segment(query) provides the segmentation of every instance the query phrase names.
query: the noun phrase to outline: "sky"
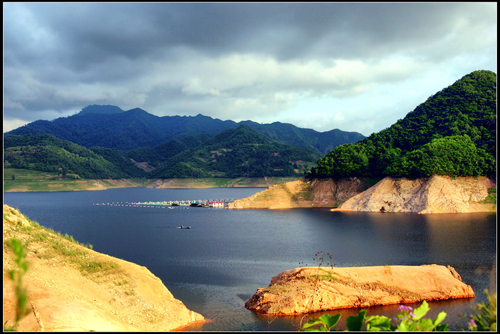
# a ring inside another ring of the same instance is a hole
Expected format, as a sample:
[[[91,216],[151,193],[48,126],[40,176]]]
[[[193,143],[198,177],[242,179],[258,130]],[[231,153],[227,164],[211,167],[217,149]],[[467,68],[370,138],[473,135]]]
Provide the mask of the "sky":
[[[158,116],[193,116],[200,114],[223,120],[250,120],[262,123],[282,122],[322,132],[334,129],[358,132],[366,136],[389,127],[437,92],[475,70],[490,70],[497,73],[497,2],[443,3],[296,3],[43,3],[3,2],[3,72],[4,132],[37,120],[51,120],[76,114],[88,105],[115,105],[124,110],[139,108]]]

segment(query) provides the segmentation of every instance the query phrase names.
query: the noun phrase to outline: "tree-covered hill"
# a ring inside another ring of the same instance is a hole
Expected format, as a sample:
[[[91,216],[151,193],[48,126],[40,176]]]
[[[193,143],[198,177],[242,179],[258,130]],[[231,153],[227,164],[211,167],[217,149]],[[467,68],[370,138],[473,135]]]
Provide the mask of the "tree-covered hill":
[[[88,106],[83,108],[78,114],[79,115],[94,114],[115,114],[122,113],[125,111],[120,108],[116,106],[108,105],[90,105]]]
[[[115,179],[136,177],[155,178],[240,177],[302,176],[319,157],[315,152],[272,140],[244,125],[232,129],[228,129],[214,136],[204,134],[171,141],[152,148],[143,148],[127,151],[98,147],[87,148],[49,135],[5,135],[4,140],[4,167],[38,170],[57,173],[64,177],[95,179],[111,178]]]
[[[383,177],[388,176],[417,178],[430,176],[434,174],[456,176],[472,176],[483,175],[492,178],[496,178],[496,74],[485,70],[472,72],[429,98],[404,118],[388,128],[372,135],[354,144],[341,145],[318,161],[318,166],[312,168],[309,177],[330,177],[336,179],[355,176]]]
[[[169,159],[153,172],[152,176],[160,178],[205,177],[253,177],[276,176],[301,176],[319,156],[314,152],[294,146],[288,145],[272,140],[244,125],[235,128],[226,130],[206,141],[200,146],[191,148],[176,155]]]
[[[272,139],[291,145],[297,146],[315,151],[321,155],[328,153],[336,147],[342,144],[355,143],[365,138],[366,137],[357,132],[348,132],[335,129],[324,132],[318,132],[312,129],[300,128],[290,124],[278,122],[275,122],[271,124],[261,124],[249,121],[244,121],[239,123],[246,125]]]
[[[235,128],[239,125],[244,124],[271,138],[286,144],[293,145],[312,150],[321,155],[342,144],[353,143],[365,138],[362,134],[354,132],[345,132],[337,129],[325,132],[319,132],[309,129],[299,128],[293,125],[284,123],[262,124],[250,121],[238,123],[231,121],[224,121],[201,115],[193,116],[170,116],[158,117],[138,108],[126,111],[122,111],[119,107],[107,105],[92,105],[86,107],[79,113],[75,115],[56,119],[52,121],[39,120],[8,132],[5,134],[20,135],[31,134],[35,135],[50,134],[58,138],[69,141],[88,148],[95,147],[100,147],[123,150],[131,150],[147,147],[152,148],[172,140],[179,140],[191,136],[197,136],[201,134],[215,135],[227,129]]]
[[[94,179],[112,178],[116,179],[137,176],[142,172],[130,162],[125,161],[120,164],[112,163],[93,151],[79,145],[59,139],[51,135],[44,134],[39,136],[31,135],[16,136],[18,135],[8,135],[4,137],[4,168],[14,168],[27,169],[57,173],[63,177],[83,178]]]

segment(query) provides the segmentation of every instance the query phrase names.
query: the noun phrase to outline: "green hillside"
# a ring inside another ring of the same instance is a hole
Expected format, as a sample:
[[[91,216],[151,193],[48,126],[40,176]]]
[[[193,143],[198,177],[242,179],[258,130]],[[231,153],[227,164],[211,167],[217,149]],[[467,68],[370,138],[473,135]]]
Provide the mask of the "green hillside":
[[[428,177],[434,174],[456,176],[472,176],[483,175],[492,178],[496,178],[496,74],[490,71],[474,71],[453,84],[430,97],[404,118],[388,128],[372,135],[354,144],[341,145],[318,161],[318,166],[312,168],[309,177],[327,177],[337,179],[356,176],[381,177],[388,176],[417,178],[418,177]]]
[[[51,135],[43,135],[39,136],[31,135],[18,136],[14,135],[9,135],[4,137],[4,168],[11,168],[26,169],[49,172],[56,172],[66,178],[78,178],[95,179],[112,178],[116,179],[130,177],[128,173],[118,165],[112,163],[96,153],[79,145],[59,139]]]
[[[5,135],[4,140],[4,167],[56,173],[64,178],[101,179],[142,178],[195,178],[218,177],[230,178],[243,177],[278,177],[303,176],[320,156],[312,151],[274,141],[245,126],[241,125],[235,129],[226,130],[213,137],[205,134],[170,141],[152,148],[144,148],[127,151],[98,147],[87,148],[49,135]]]
[[[176,155],[169,159],[153,172],[152,176],[160,178],[207,177],[252,177],[275,176],[283,177],[290,176],[302,176],[319,156],[315,153],[295,146],[285,145],[279,142],[271,140],[245,125],[241,125],[235,129],[228,129],[208,140],[200,146],[191,148]]]

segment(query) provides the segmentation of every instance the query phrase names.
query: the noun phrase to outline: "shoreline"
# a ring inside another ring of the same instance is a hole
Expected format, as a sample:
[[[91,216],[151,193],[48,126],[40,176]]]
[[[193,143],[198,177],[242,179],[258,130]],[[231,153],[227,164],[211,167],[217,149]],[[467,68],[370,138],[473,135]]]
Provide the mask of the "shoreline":
[[[15,180],[5,178],[8,174],[4,172],[4,193],[7,192],[40,192],[63,191],[92,191],[119,188],[136,188],[141,187],[159,189],[192,189],[215,188],[261,188],[265,189],[275,185],[297,180],[297,177],[242,178],[211,178],[189,179],[120,179],[116,180],[108,179],[81,179],[75,180],[58,178],[57,176],[41,172],[31,174],[18,176]]]

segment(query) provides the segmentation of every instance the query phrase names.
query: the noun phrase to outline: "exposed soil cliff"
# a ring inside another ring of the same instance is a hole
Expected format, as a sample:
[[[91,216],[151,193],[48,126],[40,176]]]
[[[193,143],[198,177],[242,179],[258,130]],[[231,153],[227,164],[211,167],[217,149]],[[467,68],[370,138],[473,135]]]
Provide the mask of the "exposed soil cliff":
[[[21,319],[17,330],[22,331],[170,331],[196,321],[203,321],[203,316],[187,309],[182,302],[174,298],[158,277],[154,276],[147,268],[99,253],[77,244],[28,220],[16,210],[4,204],[4,244],[3,309],[4,321],[9,320],[8,325],[14,325],[16,301],[13,284],[7,274],[8,270],[16,268],[12,259],[12,252],[5,244],[6,239],[17,238],[27,245],[27,258],[30,266],[22,282],[28,292],[28,315]]]
[[[325,207],[330,208],[338,206],[341,203],[367,189],[369,184],[357,178],[351,178],[353,179],[336,181],[330,180],[314,180],[310,182],[303,180],[299,180],[278,185],[275,185],[263,191],[244,199],[237,200],[229,204],[229,208],[236,209],[275,209],[304,208]]]
[[[333,210],[354,211],[389,212],[408,212],[425,214],[434,213],[451,213],[482,212],[495,211],[495,205],[478,203],[488,197],[488,189],[496,186],[495,182],[485,177],[458,177],[453,180],[450,176],[436,176],[426,179],[409,180],[386,177],[371,188],[349,199]]]
[[[293,269],[283,272],[272,279],[269,287],[260,289],[246,302],[245,307],[260,313],[279,315],[290,315],[346,308],[356,308],[405,303],[416,303],[424,300],[428,301],[463,298],[471,298],[475,296],[471,287],[462,282],[459,274],[451,267],[436,265],[424,265],[420,266],[391,266],[316,268],[310,267]]]
[[[444,213],[487,212],[496,211],[496,204],[480,204],[488,195],[488,189],[496,186],[495,182],[485,177],[459,177],[455,179],[445,176],[434,176],[429,179],[408,180],[404,178],[398,179],[387,177],[370,187],[369,180],[354,178],[339,181],[327,180],[314,180],[310,182],[300,180],[270,187],[263,191],[244,199],[237,200],[229,204],[229,208],[236,209],[281,209],[326,207],[336,211],[406,212],[421,213]]]

